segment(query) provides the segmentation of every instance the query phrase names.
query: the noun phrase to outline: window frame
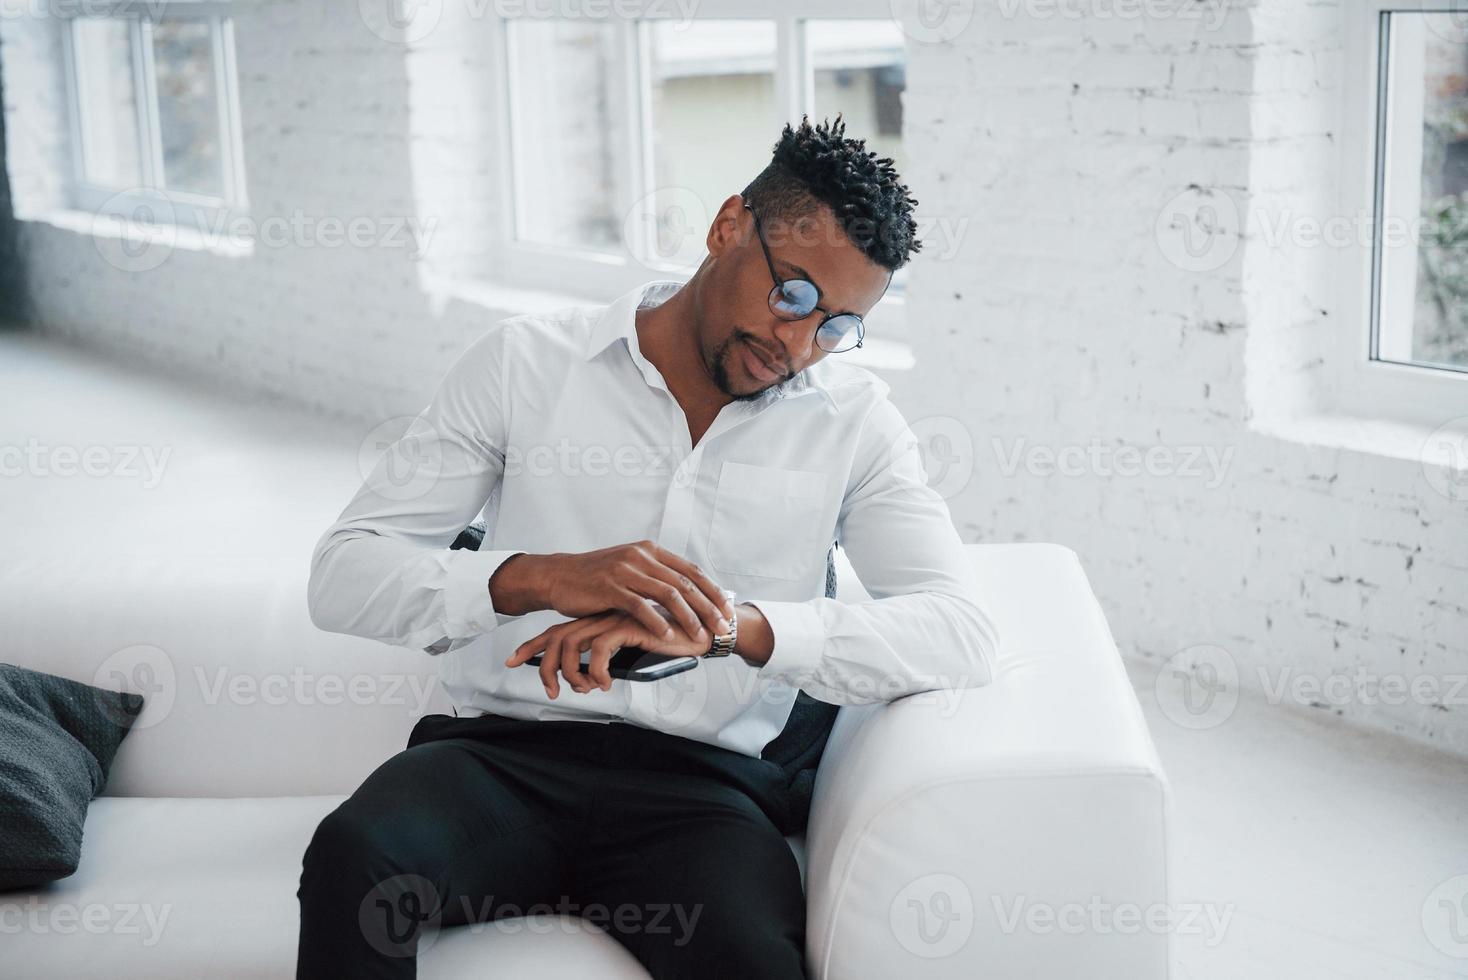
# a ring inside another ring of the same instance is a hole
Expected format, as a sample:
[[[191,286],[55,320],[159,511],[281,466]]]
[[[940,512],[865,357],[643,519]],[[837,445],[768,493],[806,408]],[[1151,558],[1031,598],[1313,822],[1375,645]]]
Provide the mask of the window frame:
[[[1382,304],[1390,286],[1381,274],[1386,261],[1382,245],[1389,166],[1388,125],[1390,68],[1385,27],[1389,14],[1461,12],[1461,0],[1362,0],[1347,10],[1343,97],[1339,215],[1369,218],[1369,243],[1342,249],[1339,304],[1343,323],[1327,353],[1327,409],[1338,414],[1434,427],[1446,420],[1468,414],[1468,370],[1381,358],[1382,318],[1391,314]],[[1402,254],[1393,257],[1400,273],[1403,265],[1415,265],[1415,253],[1407,264]],[[1415,297],[1415,275],[1411,287]]]
[[[245,212],[247,201],[232,11],[228,0],[158,0],[142,7],[124,1],[112,8],[94,5],[82,13],[60,16],[71,144],[70,206],[80,211],[194,227],[201,231],[225,226],[225,222]],[[152,38],[155,17],[200,19],[209,23],[223,195],[217,196],[167,188],[165,179]],[[135,92],[140,183],[131,187],[116,187],[94,182],[87,171],[88,108],[81,95],[86,67],[80,63],[76,50],[76,25],[83,20],[118,20],[127,22]],[[159,215],[160,199],[168,213]]]
[[[610,300],[654,278],[686,280],[691,269],[640,257],[650,253],[639,242],[623,243],[613,252],[527,242],[518,238],[520,183],[514,109],[515,66],[510,23],[521,20],[540,21],[542,17],[493,17],[494,58],[500,65],[498,96],[491,101],[498,147],[499,191],[506,206],[499,210],[495,230],[496,278],[531,287]],[[805,0],[795,10],[774,0],[702,0],[695,20],[773,20],[776,32],[774,133],[787,121],[814,111],[814,70],[806,37],[806,20],[893,20],[890,0]],[[617,8],[629,16],[610,19],[621,47],[616,85],[624,106],[621,113],[633,123],[619,136],[631,183],[619,187],[618,213],[627,215],[635,202],[654,188],[650,86],[643,83],[649,74],[648,21],[677,18],[676,10],[656,0],[630,0]],[[900,283],[890,291],[866,319],[876,328],[900,325],[904,303]]]

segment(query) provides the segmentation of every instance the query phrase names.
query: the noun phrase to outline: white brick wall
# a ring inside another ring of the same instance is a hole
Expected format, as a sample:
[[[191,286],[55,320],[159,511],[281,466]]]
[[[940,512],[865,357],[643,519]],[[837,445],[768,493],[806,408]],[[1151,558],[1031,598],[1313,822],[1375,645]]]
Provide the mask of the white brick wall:
[[[1279,254],[1251,238],[1217,271],[1186,272],[1159,247],[1157,221],[1170,199],[1190,188],[1254,208],[1328,214],[1321,163],[1333,149],[1332,110],[1340,94],[1341,7],[1295,0],[1229,8],[1179,2],[1170,14],[1153,3],[989,0],[949,43],[910,43],[907,142],[924,218],[967,228],[950,258],[930,255],[914,267],[908,331],[919,368],[890,378],[918,432],[956,433],[973,475],[949,500],[964,539],[1061,541],[1080,553],[1124,651],[1161,660],[1201,643],[1221,646],[1255,698],[1292,676],[1354,669],[1435,679],[1457,705],[1376,705],[1354,696],[1329,707],[1361,722],[1468,752],[1468,693],[1447,686],[1468,671],[1468,527],[1461,508],[1430,488],[1417,461],[1302,444],[1261,433],[1257,417],[1307,405],[1319,339],[1334,326],[1329,264],[1308,248]],[[425,275],[490,272],[486,228],[500,208],[489,130],[473,106],[493,85],[479,24],[454,24],[411,53],[366,31],[353,5],[284,2],[237,8],[237,39],[251,213],[418,218],[438,223],[426,263],[395,249],[259,247],[246,257],[178,248],[158,270],[127,274],[108,265],[87,235],[35,221],[22,226],[33,300],[43,328],[117,353],[338,414],[374,419],[417,410],[444,366],[498,310],[458,299],[440,303],[423,286]],[[40,209],[54,192],[58,133],[34,82],[49,70],[52,43],[38,24],[1,23],[16,195]],[[1111,471],[1117,446],[1212,454],[1227,464],[1220,482],[1208,468],[1125,476]],[[1016,451],[1067,451],[1098,457],[1073,475],[1001,470]]]
[[[1330,217],[1343,18],[1337,3],[1284,2],[1235,7],[1215,29],[1198,20],[1007,17],[1014,4],[995,0],[950,44],[914,46],[907,123],[924,141],[910,174],[927,215],[970,215],[969,235],[955,260],[915,267],[910,329],[920,369],[895,383],[910,419],[955,417],[973,438],[974,476],[949,502],[965,540],[1057,540],[1079,551],[1123,649],[1158,660],[1206,643],[1222,647],[1253,697],[1301,676],[1424,680],[1447,706],[1372,703],[1371,694],[1324,698],[1322,709],[1462,751],[1468,746],[1468,630],[1468,526],[1462,507],[1431,489],[1419,461],[1313,446],[1263,435],[1252,423],[1260,412],[1286,413],[1308,405],[1323,334],[1334,328],[1333,266],[1322,248],[1282,252],[1251,238],[1217,271],[1187,272],[1163,254],[1154,225],[1168,199],[1194,186],[1252,210]],[[1223,483],[1180,475],[1042,475],[1002,472],[1017,440],[1052,449],[1119,443],[1232,453]]]

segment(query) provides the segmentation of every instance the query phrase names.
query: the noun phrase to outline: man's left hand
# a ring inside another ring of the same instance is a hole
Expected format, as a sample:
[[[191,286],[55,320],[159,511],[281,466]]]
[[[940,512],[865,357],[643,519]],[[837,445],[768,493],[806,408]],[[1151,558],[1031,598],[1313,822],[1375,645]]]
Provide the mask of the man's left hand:
[[[707,629],[701,626],[696,635],[689,635],[681,625],[669,619],[674,634],[671,639],[655,633],[624,611],[611,612],[575,619],[549,627],[533,638],[519,645],[506,663],[506,667],[517,667],[538,653],[544,653],[539,668],[542,681],[550,698],[555,699],[559,693],[558,670],[576,693],[587,693],[594,687],[609,691],[612,680],[608,667],[610,659],[622,646],[632,646],[654,653],[671,656],[703,656],[711,646],[712,638]],[[591,655],[586,671],[581,670],[581,652],[590,649]]]

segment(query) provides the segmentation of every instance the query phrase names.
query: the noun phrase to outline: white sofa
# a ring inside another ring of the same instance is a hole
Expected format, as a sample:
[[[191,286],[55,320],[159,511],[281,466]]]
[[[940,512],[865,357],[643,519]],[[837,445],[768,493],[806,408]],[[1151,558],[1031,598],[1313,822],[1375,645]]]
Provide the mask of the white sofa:
[[[124,685],[148,694],[148,706],[117,756],[107,787],[89,810],[78,873],[38,891],[0,893],[0,959],[5,977],[110,978],[289,977],[295,962],[299,862],[315,825],[381,761],[399,749],[421,711],[446,711],[430,657],[314,630],[305,614],[303,574],[263,575],[258,567],[211,572],[160,566],[128,579],[90,582],[29,562],[0,572],[0,628],[16,663],[94,683]],[[997,678],[989,687],[842,710],[820,768],[807,837],[790,841],[805,869],[809,906],[807,950],[811,976],[836,980],[1009,977],[1150,980],[1168,975],[1167,933],[1096,918],[1094,908],[1158,908],[1167,902],[1167,788],[1134,696],[1102,615],[1073,552],[1051,545],[971,546],[972,559],[1006,642]],[[646,972],[609,937],[581,920],[535,917],[446,930],[427,945],[419,961],[422,977],[645,978]],[[844,566],[841,598],[863,596]]]
[[[158,480],[125,466],[90,479],[44,471],[0,481],[6,560],[0,564],[0,659],[105,686],[124,686],[147,694],[147,709],[120,749],[104,794],[90,804],[79,872],[42,890],[0,893],[0,977],[154,979],[291,977],[297,940],[297,887],[303,852],[317,823],[381,761],[399,750],[421,712],[446,710],[429,656],[314,630],[304,604],[310,547],[361,480],[359,446],[374,426],[338,428],[136,373],[36,337],[0,336],[0,387],[27,413],[0,413],[0,445],[137,447],[170,454]],[[994,978],[1154,980],[1168,975],[1168,936],[1122,920],[1121,910],[1157,910],[1167,901],[1167,786],[1111,637],[1074,553],[1053,545],[985,545],[971,548],[982,587],[1005,640],[996,682],[985,688],[842,710],[821,766],[807,835],[790,841],[807,874],[809,973],[823,980]],[[536,918],[446,930],[421,954],[422,977],[644,978],[646,974],[611,938],[579,920]],[[840,599],[864,596],[843,559]]]

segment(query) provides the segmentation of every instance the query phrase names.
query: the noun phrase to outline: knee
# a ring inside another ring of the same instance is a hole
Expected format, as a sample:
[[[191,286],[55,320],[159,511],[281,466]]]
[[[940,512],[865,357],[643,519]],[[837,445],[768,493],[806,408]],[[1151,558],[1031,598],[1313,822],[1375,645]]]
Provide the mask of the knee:
[[[320,821],[306,850],[296,896],[302,908],[302,937],[336,937],[339,950],[354,949],[364,941],[377,953],[394,959],[416,955],[419,940],[426,930],[438,927],[441,916],[440,883],[414,871],[412,855],[405,853],[402,826],[365,815],[345,804]]]
[[[320,821],[304,853],[302,883],[303,889],[309,881],[355,881],[362,874],[377,877],[401,870],[406,857],[403,850],[409,840],[389,821],[367,814],[351,806],[348,800]]]

